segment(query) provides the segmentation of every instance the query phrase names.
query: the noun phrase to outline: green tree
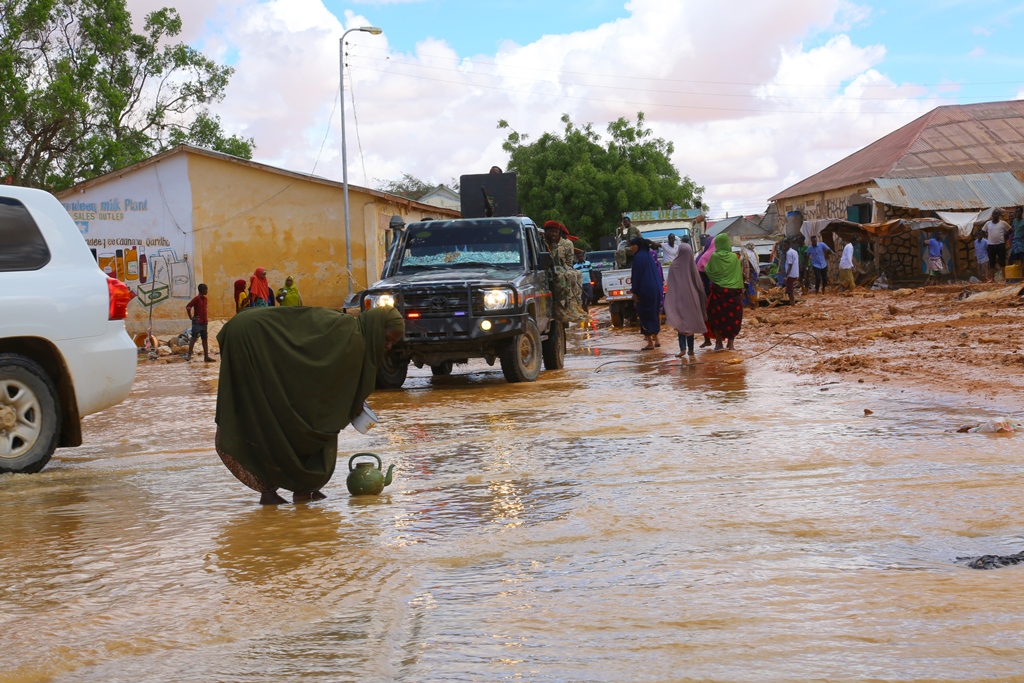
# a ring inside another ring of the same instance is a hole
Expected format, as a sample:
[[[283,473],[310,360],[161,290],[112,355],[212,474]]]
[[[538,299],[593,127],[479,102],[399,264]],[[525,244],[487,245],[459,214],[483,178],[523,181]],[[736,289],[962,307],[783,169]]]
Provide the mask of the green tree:
[[[251,159],[254,140],[225,135],[219,119],[209,113],[208,106],[223,99],[224,90],[234,69],[218,65],[187,44],[171,42],[183,27],[177,11],[169,7],[147,14],[143,34],[134,33],[125,0],[0,0],[0,175],[16,184],[57,190],[141,160],[178,143],[192,143]]]
[[[439,186],[407,173],[402,173],[401,180],[387,180],[375,179],[377,190],[412,200],[417,200]],[[459,181],[456,177],[447,182],[447,187],[457,192],[459,191]]]
[[[383,181],[377,178],[377,189],[383,192],[408,199],[417,200],[424,195],[434,189],[435,186],[412,175],[407,173],[402,173],[402,178],[398,180],[391,180]]]
[[[509,126],[508,121],[500,120],[497,127],[510,131],[502,147],[510,156],[509,170],[518,173],[518,198],[521,211],[538,221],[558,220],[592,244],[596,244],[600,236],[613,234],[622,214],[629,211],[663,208],[671,202],[685,207],[700,206],[704,188],[696,185],[688,176],[682,177],[669,160],[674,151],[672,143],[653,136],[652,131],[644,126],[644,114],[639,112],[635,124],[622,117],[607,125],[608,139],[604,141],[590,123],[578,128],[566,113],[560,118],[565,127],[562,135],[547,132],[532,142]]]

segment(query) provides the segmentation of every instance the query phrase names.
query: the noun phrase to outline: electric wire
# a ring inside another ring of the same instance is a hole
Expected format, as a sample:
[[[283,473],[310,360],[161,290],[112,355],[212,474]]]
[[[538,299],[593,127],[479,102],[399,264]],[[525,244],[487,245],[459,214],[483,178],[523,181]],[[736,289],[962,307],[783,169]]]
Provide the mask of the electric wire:
[[[555,97],[566,100],[574,100],[634,107],[642,109],[659,108],[682,110],[732,112],[743,113],[776,114],[851,115],[863,116],[870,115],[890,115],[895,116],[922,115],[932,110],[851,111],[847,110],[807,110],[784,108],[762,108],[718,107],[664,103],[630,101],[580,96],[561,93],[541,93],[533,91],[478,84],[468,84],[463,82],[399,73],[389,70],[363,68],[367,71],[418,80],[435,82],[472,88],[484,89],[517,94],[538,95],[550,98]]]
[[[595,83],[578,83],[561,81],[557,84],[564,87],[575,87],[674,95],[686,95],[702,97],[721,97],[782,100],[834,100],[836,96],[820,95],[789,95],[707,92],[680,90],[668,90]],[[393,66],[406,66],[418,69],[456,73],[469,78],[480,77],[489,78],[523,80],[535,83],[550,83],[551,81],[539,80],[526,76],[519,76],[502,73],[483,73],[414,62],[400,62],[393,60],[367,56],[362,57],[366,59],[386,63]],[[843,95],[843,101],[897,101],[904,99],[910,99],[914,101],[946,101],[951,98],[944,96],[910,96],[897,98],[889,96],[875,97],[857,97]],[[748,87],[785,89],[790,85],[767,82],[758,84],[741,84]],[[641,77],[629,79],[631,83],[641,80],[664,81],[670,82],[674,79],[664,79]],[[998,98],[1003,96],[974,95],[970,99]],[[578,72],[551,71],[559,75],[569,74],[586,75]],[[895,87],[923,87],[915,84],[900,86],[894,84]],[[832,86],[814,86],[824,88],[829,87],[840,88],[843,84],[836,84]],[[604,76],[592,76],[596,78],[608,78]],[[865,83],[862,87],[872,87]]]
[[[762,86],[767,84],[752,82],[684,79],[589,72],[504,64],[502,68],[508,68],[558,74],[580,75],[596,78],[617,78],[631,81],[644,80],[710,85]],[[382,48],[366,45],[367,50],[405,56],[410,58],[438,60],[463,64],[493,67],[500,66],[495,62],[482,62],[467,58],[453,58],[449,55],[399,52],[387,47]],[[957,82],[909,84],[915,87],[946,87],[952,85],[961,86],[994,85],[1020,85],[1020,80],[1005,81]],[[843,86],[841,81],[831,83],[785,83],[773,84],[779,87],[805,87],[818,88]],[[906,87],[895,83],[879,83],[875,84],[865,84],[864,87],[889,88]]]

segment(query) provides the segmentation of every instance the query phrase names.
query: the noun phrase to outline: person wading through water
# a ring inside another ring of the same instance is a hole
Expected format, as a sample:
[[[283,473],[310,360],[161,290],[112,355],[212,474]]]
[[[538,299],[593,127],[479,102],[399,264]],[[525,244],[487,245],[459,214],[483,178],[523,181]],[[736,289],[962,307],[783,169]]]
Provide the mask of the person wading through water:
[[[281,488],[293,491],[295,503],[324,498],[320,490],[332,477],[336,464],[339,433],[362,411],[363,403],[375,387],[377,370],[387,351],[405,335],[402,315],[392,307],[370,309],[356,317],[329,309],[297,306],[252,309],[227,321],[217,337],[222,354],[216,408],[216,450],[224,464],[239,481],[261,494],[260,504],[278,504],[286,502],[277,492]]]
[[[634,237],[630,243],[630,248],[633,253],[633,259],[631,275],[632,294],[646,344],[641,350],[650,350],[660,346],[658,335],[660,331],[660,313],[662,308],[664,288],[663,284],[664,278],[662,268],[651,251],[651,243],[643,237]]]
[[[730,236],[722,232],[715,239],[715,252],[708,260],[705,271],[711,282],[711,292],[707,306],[709,327],[716,340],[715,351],[723,351],[723,341],[727,342],[726,349],[734,350],[734,339],[741,331],[743,312],[741,297],[743,289],[742,267],[738,256],[732,252]]]

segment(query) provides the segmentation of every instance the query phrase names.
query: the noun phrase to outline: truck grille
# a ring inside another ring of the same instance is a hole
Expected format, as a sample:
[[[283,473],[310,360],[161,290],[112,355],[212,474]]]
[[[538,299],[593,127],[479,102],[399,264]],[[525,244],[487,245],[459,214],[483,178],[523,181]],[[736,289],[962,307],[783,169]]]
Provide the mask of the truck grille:
[[[468,288],[459,290],[429,291],[404,291],[403,296],[405,313],[416,312],[423,318],[436,318],[469,316],[471,308],[470,292]]]

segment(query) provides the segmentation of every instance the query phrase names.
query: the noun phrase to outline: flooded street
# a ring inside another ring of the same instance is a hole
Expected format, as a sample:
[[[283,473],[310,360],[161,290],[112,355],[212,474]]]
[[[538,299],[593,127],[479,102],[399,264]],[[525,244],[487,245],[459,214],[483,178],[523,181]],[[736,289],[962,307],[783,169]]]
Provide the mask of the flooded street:
[[[1024,550],[1024,467],[1019,438],[951,432],[959,424],[1016,411],[967,396],[956,404],[870,384],[832,383],[770,370],[757,359],[738,364],[606,363],[639,358],[639,333],[572,329],[565,371],[543,372],[536,383],[507,385],[499,368],[476,362],[443,379],[413,368],[403,391],[374,393],[368,400],[383,422],[366,436],[347,428],[341,435],[338,469],[321,502],[268,508],[229,474],[212,449],[218,364],[141,364],[131,399],[86,421],[85,447],[61,451],[40,475],[0,477],[3,526],[0,681],[605,681],[975,680],[1019,675],[1024,655],[1024,594],[1019,589],[1022,568],[975,572],[955,562],[957,557]],[[396,467],[394,482],[380,498],[350,499],[344,486],[349,454],[371,450]],[[676,350],[673,342],[641,358],[668,361]]]

